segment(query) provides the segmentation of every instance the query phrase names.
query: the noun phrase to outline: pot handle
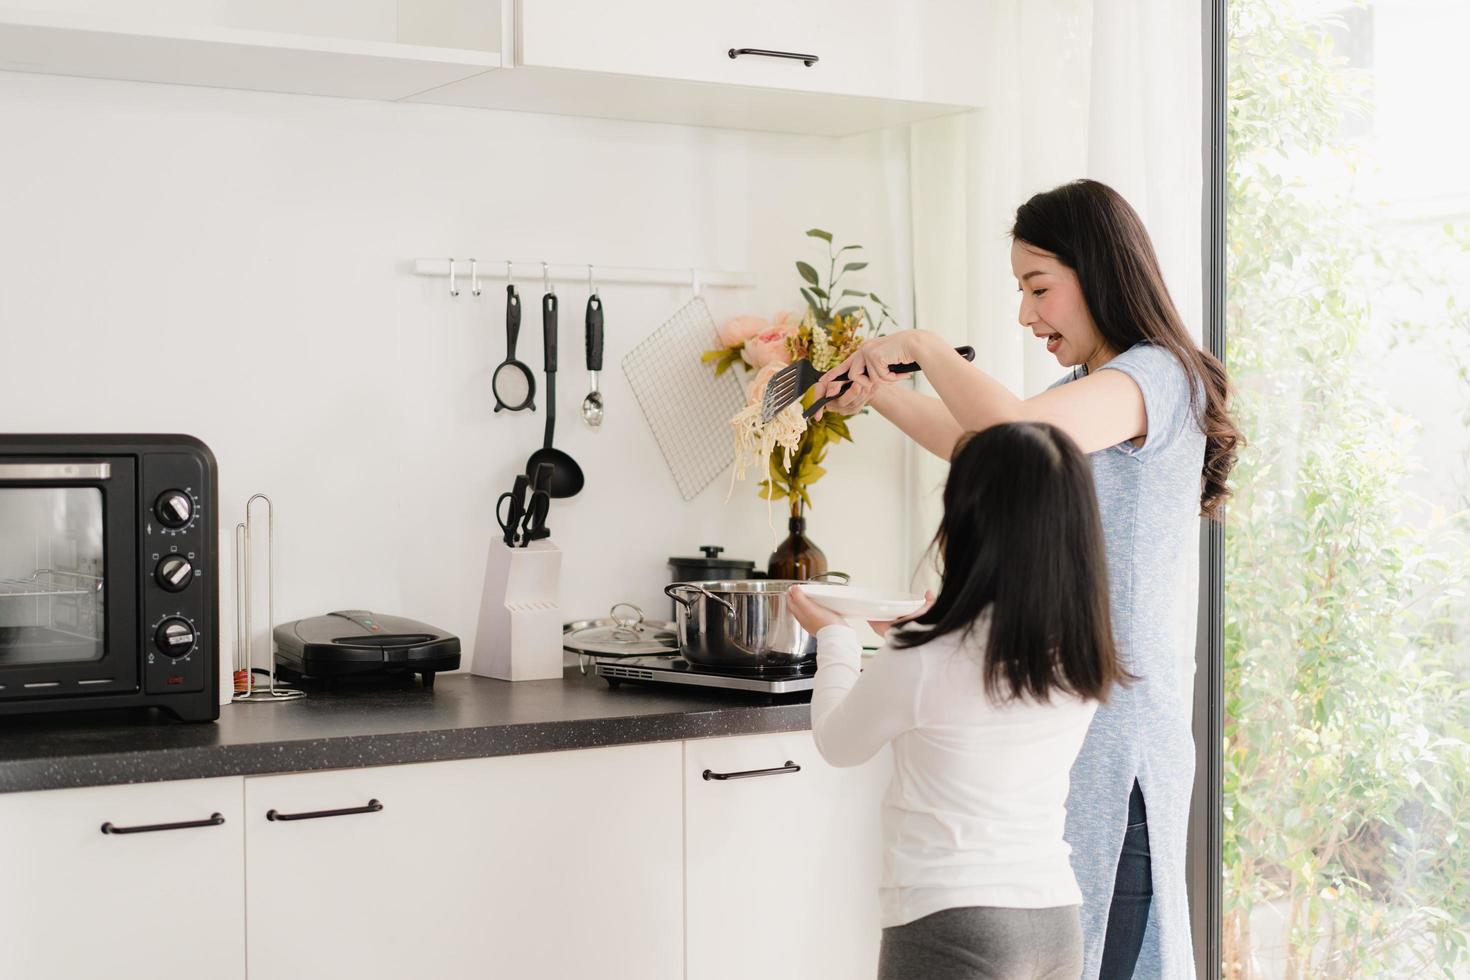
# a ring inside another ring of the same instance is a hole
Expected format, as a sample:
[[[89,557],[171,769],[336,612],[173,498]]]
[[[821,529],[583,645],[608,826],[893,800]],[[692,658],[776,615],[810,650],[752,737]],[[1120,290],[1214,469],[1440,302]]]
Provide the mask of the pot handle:
[[[707,598],[725,607],[728,619],[733,620],[737,617],[732,603],[726,598],[715,595],[697,583],[675,583],[666,587],[664,591],[671,598],[682,605],[688,611],[692,611],[692,601],[686,596],[680,593],[680,590],[692,590],[701,593]]]
[[[830,578],[839,579],[841,584],[850,584],[851,576],[847,573],[839,571],[828,571],[812,576],[809,580],[811,581],[820,582]]]

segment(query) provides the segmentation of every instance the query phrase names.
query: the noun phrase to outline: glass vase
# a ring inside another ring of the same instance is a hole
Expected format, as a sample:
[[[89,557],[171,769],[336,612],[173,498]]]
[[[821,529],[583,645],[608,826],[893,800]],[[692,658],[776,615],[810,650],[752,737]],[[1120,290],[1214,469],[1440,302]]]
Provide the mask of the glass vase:
[[[770,579],[807,580],[828,571],[828,564],[824,552],[805,536],[806,523],[803,502],[798,498],[792,505],[788,526],[789,534],[769,557],[767,573]]]

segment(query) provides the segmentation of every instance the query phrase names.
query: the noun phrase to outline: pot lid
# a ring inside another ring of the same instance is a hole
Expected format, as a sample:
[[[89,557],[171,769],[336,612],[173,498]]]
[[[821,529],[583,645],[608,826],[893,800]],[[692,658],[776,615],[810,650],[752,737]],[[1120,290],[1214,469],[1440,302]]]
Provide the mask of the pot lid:
[[[641,609],[631,603],[619,603],[613,607],[609,618],[578,621],[565,624],[563,628],[563,648],[579,654],[593,654],[607,656],[627,656],[672,655],[678,653],[679,647],[674,624],[668,621],[644,619]]]
[[[669,557],[668,564],[691,568],[734,568],[753,569],[756,563],[752,560],[728,559],[719,557],[724,550],[723,546],[704,545],[699,548],[705,554],[701,556],[687,557]]]

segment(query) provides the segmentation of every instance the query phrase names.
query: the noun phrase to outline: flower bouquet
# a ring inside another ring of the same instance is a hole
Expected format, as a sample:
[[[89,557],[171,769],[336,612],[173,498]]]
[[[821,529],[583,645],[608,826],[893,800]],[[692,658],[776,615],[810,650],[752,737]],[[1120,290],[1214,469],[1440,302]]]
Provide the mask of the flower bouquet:
[[[736,316],[718,328],[719,347],[703,354],[703,362],[712,364],[717,376],[737,366],[755,374],[747,388],[747,407],[732,420],[737,440],[736,480],[741,479],[748,464],[765,465],[768,476],[759,483],[759,496],[769,501],[787,499],[795,535],[805,507],[811,507],[809,487],[827,473],[822,465],[830,444],[852,440],[847,417],[828,411],[809,425],[799,413],[816,398],[811,392],[768,424],[760,423],[759,408],[766,385],[778,371],[797,360],[807,357],[818,370],[827,371],[841,363],[868,339],[881,335],[884,327],[894,322],[888,305],[873,292],[844,287],[843,278],[869,265],[851,254],[862,250],[862,245],[834,246],[832,234],[813,228],[805,234],[826,243],[828,267],[825,278],[808,261],[795,262],[806,307],[801,313],[779,312],[770,320],[750,315]]]

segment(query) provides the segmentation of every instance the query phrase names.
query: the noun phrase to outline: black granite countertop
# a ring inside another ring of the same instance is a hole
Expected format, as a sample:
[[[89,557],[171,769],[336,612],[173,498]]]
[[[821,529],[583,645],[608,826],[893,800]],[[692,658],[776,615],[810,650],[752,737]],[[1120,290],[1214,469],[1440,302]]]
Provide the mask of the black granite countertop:
[[[464,674],[440,675],[432,693],[415,683],[323,693],[290,703],[225,705],[218,723],[182,724],[144,712],[59,716],[28,716],[0,719],[0,792],[342,768],[519,754],[657,741],[809,729],[808,703],[768,704],[737,693],[625,684],[613,691],[602,681],[569,668],[562,680],[505,682]]]

